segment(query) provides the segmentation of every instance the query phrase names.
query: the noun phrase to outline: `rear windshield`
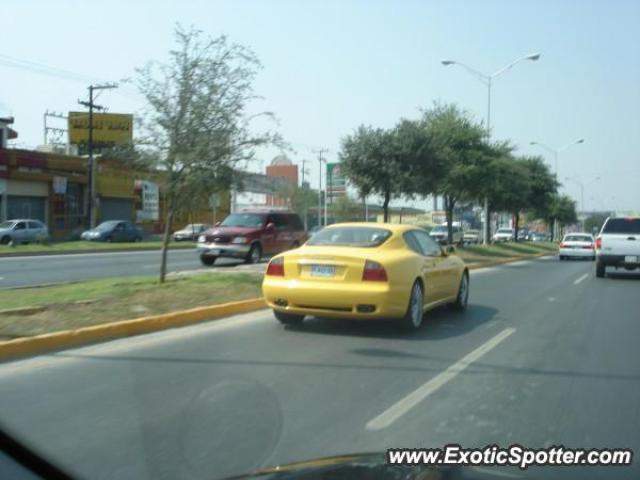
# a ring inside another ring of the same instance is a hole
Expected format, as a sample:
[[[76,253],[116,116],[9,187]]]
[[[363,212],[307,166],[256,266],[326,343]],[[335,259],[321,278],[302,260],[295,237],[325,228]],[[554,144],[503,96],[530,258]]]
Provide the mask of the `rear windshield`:
[[[592,242],[593,240],[591,236],[585,235],[569,235],[565,237],[564,241],[585,242]]]
[[[618,233],[625,234],[627,233],[640,234],[640,218],[612,218],[607,221],[603,229],[603,233]]]
[[[324,246],[322,245],[357,247],[375,247],[381,245],[391,236],[392,232],[388,230],[380,228],[362,227],[333,227],[323,229],[314,235],[306,244],[309,245]]]

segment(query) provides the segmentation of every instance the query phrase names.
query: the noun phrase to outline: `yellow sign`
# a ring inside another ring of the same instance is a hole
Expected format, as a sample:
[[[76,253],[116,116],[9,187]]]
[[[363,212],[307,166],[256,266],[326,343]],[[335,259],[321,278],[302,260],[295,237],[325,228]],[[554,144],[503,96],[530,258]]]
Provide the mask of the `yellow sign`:
[[[101,113],[93,113],[93,142],[95,146],[104,145],[118,145],[132,142],[133,128],[133,115],[129,114]],[[78,145],[87,144],[89,139],[89,112],[69,112],[68,119],[69,143]]]

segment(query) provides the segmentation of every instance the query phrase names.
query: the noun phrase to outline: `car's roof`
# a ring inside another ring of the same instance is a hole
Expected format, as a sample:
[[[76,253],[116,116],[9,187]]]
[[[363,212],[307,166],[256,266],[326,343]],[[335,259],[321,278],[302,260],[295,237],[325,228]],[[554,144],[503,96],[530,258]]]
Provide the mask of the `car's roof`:
[[[409,224],[397,224],[385,223],[363,222],[347,222],[343,223],[338,223],[329,225],[324,228],[341,227],[359,227],[378,228],[382,228],[387,229],[395,233],[400,233],[411,230],[416,230],[425,231],[420,227]]]

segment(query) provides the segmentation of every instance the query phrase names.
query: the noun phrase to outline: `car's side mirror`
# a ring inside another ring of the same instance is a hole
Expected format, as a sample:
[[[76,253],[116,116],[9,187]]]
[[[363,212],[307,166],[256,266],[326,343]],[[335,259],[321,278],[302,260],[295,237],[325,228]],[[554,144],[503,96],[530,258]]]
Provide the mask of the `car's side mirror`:
[[[271,222],[267,224],[265,228],[266,231],[272,231],[276,228],[275,227],[274,223],[271,223]]]

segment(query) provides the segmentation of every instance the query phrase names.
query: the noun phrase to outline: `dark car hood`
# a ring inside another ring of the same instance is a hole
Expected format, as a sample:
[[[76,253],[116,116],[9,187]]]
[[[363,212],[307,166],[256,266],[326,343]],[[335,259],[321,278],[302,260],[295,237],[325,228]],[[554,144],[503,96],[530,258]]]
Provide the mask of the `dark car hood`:
[[[506,477],[517,479],[534,479],[539,477],[529,469],[525,471],[509,468],[507,473],[504,468],[492,467],[433,466],[421,465],[412,466],[404,465],[391,465],[387,463],[386,453],[361,453],[356,454],[327,457],[262,469],[243,475],[225,478],[225,480],[258,479],[263,480],[323,480],[327,479],[336,480],[366,479],[371,480],[502,480]]]
[[[225,480],[256,479],[266,480],[271,479],[329,479],[334,480],[364,478],[369,480],[386,479],[402,480],[421,479],[437,480],[443,478],[442,472],[435,468],[424,466],[390,466],[386,460],[386,453],[365,453],[361,454],[343,455],[316,459],[257,470],[249,474],[231,477]]]

